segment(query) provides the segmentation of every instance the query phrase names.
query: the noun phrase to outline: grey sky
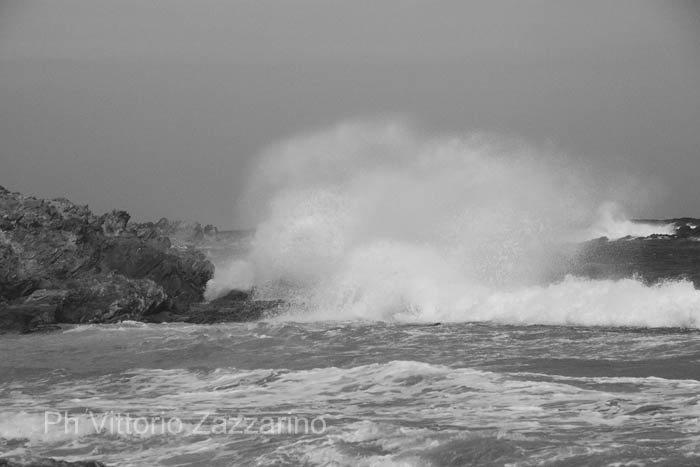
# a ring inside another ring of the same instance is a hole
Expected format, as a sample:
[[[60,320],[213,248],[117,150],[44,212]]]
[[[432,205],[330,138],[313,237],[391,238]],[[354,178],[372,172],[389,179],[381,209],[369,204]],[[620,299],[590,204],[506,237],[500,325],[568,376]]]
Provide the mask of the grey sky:
[[[538,145],[552,140],[557,147],[600,167],[632,167],[660,181],[665,196],[635,215],[645,216],[700,215],[700,3],[679,1],[352,1],[142,1],[51,0],[0,2],[0,185],[37,196],[65,196],[101,211],[123,207],[142,220],[165,216],[230,226],[236,198],[241,194],[246,171],[260,149],[295,132],[326,126],[348,118],[404,114],[429,130],[451,131],[486,130],[520,136]]]

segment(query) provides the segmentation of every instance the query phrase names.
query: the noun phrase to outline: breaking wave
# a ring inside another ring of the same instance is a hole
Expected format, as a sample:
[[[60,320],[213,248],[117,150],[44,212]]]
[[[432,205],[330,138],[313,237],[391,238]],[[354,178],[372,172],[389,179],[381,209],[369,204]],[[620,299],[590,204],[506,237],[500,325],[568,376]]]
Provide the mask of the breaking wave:
[[[676,232],[676,227],[673,223],[665,224],[656,224],[630,220],[625,214],[621,207],[615,203],[611,202],[607,202],[600,207],[597,218],[592,226],[581,233],[577,239],[582,241],[605,237],[612,240],[628,237],[632,237],[636,238],[654,235],[672,235]]]
[[[631,196],[613,182],[606,184],[563,154],[536,150],[520,142],[479,134],[462,137],[433,137],[421,135],[397,122],[342,124],[324,132],[293,138],[262,153],[243,205],[247,217],[256,217],[257,229],[250,255],[218,273],[208,294],[210,298],[242,283],[254,286],[256,297],[282,299],[295,305],[293,319],[363,319],[425,321],[495,321],[508,323],[601,325],[612,326],[698,326],[700,295],[689,282],[670,282],[650,287],[635,279],[614,281],[577,278],[553,279],[563,244],[605,236],[612,239],[669,232],[670,227],[629,222],[619,207]]]

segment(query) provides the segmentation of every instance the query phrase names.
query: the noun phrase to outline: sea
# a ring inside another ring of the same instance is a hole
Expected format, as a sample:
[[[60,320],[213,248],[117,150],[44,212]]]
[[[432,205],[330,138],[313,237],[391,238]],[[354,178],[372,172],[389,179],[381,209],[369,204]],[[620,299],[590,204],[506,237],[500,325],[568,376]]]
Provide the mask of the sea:
[[[0,337],[0,456],[24,462],[43,456],[70,461],[90,459],[119,466],[700,466],[700,292],[689,278],[668,273],[685,254],[661,247],[643,259],[654,280],[635,275],[635,256],[626,255],[617,269],[608,252],[581,268],[576,267],[578,245],[591,241],[635,242],[634,254],[651,238],[656,246],[673,240],[679,226],[662,222],[633,222],[626,213],[656,195],[645,180],[584,166],[563,154],[488,135],[425,135],[396,122],[343,124],[273,145],[260,155],[236,212],[255,228],[243,247],[208,249],[217,270],[204,295],[210,300],[234,290],[253,290],[253,298],[280,300],[286,308],[257,322],[207,325],[123,323],[73,325],[54,332]],[[700,266],[694,260],[682,263],[694,274]],[[683,248],[697,248],[693,238],[683,240]]]
[[[493,466],[700,466],[700,333],[695,329],[513,325],[482,323],[413,324],[357,321],[321,322],[269,321],[243,324],[204,325],[127,323],[79,326],[56,333],[4,337],[0,341],[0,453],[5,457],[28,460],[43,456],[71,460],[95,459],[114,466]]]

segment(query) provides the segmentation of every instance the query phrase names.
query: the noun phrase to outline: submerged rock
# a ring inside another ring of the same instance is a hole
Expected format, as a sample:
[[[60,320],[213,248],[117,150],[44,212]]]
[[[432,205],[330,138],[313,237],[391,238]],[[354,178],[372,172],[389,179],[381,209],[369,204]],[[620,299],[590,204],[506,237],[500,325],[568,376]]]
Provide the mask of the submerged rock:
[[[103,463],[96,461],[79,461],[71,462],[52,459],[48,458],[35,460],[25,463],[15,462],[8,459],[0,458],[0,467],[107,467]]]
[[[235,290],[215,300],[205,303],[192,304],[185,313],[166,311],[147,316],[145,320],[151,322],[165,322],[176,321],[197,324],[210,324],[228,322],[246,322],[264,319],[280,312],[287,305],[281,300],[254,300],[252,292]]]

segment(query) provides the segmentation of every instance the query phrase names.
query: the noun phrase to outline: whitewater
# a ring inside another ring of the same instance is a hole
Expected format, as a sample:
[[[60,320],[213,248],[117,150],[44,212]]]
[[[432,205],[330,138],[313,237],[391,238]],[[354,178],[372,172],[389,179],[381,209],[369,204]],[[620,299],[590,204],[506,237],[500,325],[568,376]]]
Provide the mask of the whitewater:
[[[289,319],[305,321],[357,319],[408,322],[492,322],[508,324],[552,324],[596,326],[698,327],[700,295],[688,281],[671,281],[650,286],[634,278],[619,280],[593,280],[559,273],[572,258],[565,253],[581,242],[602,237],[612,239],[674,234],[674,225],[632,222],[622,208],[645,197],[644,183],[624,174],[602,174],[561,153],[532,147],[522,142],[487,133],[462,136],[427,136],[398,121],[345,123],[321,132],[302,135],[269,148],[261,156],[239,210],[258,226],[248,255],[219,263],[207,295],[212,299],[233,289],[254,289],[258,299],[281,299],[294,305]]]
[[[425,326],[380,322],[344,321],[297,323],[285,321],[207,326],[129,323],[78,327],[61,333],[0,339],[0,368],[0,452],[17,460],[46,455],[69,460],[94,459],[118,466],[443,466],[698,465],[700,461],[700,375],[696,361],[700,358],[699,333],[672,329],[530,326],[459,323]],[[212,421],[195,430],[206,414],[209,420],[238,418],[283,420],[289,417],[324,420],[326,429],[318,433],[288,431],[284,422],[271,433],[255,429],[248,433],[217,432]],[[110,416],[177,419],[184,425],[181,432],[157,431],[144,424],[138,433],[106,426],[98,432],[89,419]],[[65,413],[79,421],[77,431],[48,419],[45,414]]]
[[[258,322],[209,325],[124,323],[67,327],[55,333],[4,336],[0,341],[0,456],[27,461],[41,456],[72,460],[92,459],[118,466],[589,466],[700,465],[700,293],[689,280],[675,278],[651,283],[637,277],[586,277],[569,273],[582,243],[602,237],[619,241],[674,234],[673,224],[634,222],[630,217],[652,196],[650,181],[589,166],[563,153],[492,134],[433,135],[397,121],[350,122],[290,138],[263,151],[236,208],[236,221],[257,227],[245,246],[213,258],[217,270],[205,294],[211,300],[233,290],[250,290],[255,298],[282,300],[284,309]]]

